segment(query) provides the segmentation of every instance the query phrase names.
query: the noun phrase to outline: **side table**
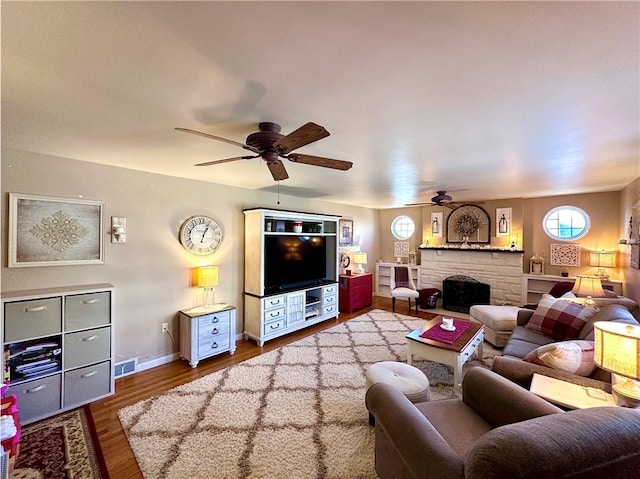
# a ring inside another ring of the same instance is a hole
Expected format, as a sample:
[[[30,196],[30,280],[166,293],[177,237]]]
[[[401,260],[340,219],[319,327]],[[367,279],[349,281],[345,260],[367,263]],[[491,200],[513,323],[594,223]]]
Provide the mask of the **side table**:
[[[373,293],[373,276],[371,272],[351,275],[340,275],[339,279],[340,283],[339,308],[340,312],[351,313],[356,309],[371,305]]]
[[[180,311],[180,357],[189,361],[190,366],[195,368],[200,360],[228,351],[232,354],[236,351],[235,337],[236,315],[236,308],[227,304],[220,303],[209,307],[200,307]]]
[[[531,381],[530,391],[548,401],[561,406],[571,409],[578,409],[603,406],[617,406],[615,399],[613,395],[599,389],[582,386],[546,376],[540,374],[534,373]]]

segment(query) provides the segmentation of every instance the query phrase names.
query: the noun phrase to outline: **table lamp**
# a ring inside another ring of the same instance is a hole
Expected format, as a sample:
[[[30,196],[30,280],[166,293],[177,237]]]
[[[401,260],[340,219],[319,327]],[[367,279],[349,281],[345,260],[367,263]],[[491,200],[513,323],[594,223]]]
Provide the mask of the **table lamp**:
[[[636,408],[640,406],[640,385],[637,380],[640,379],[640,326],[610,321],[599,321],[594,323],[594,361],[599,367],[612,373],[612,389],[618,405]]]
[[[358,265],[356,271],[356,273],[361,274],[365,272],[363,265],[368,263],[367,262],[367,254],[362,252],[357,252],[359,253],[354,253],[354,263]]]
[[[578,275],[575,282],[572,292],[577,296],[587,297],[584,304],[591,307],[595,307],[595,303],[592,298],[594,297],[601,297],[606,296],[602,287],[600,278],[595,276]]]
[[[206,266],[197,268],[197,287],[204,288],[205,301],[204,306],[211,306],[215,304],[215,293],[213,287],[218,285],[218,267],[214,266]]]
[[[608,280],[609,276],[604,268],[614,268],[616,265],[616,251],[590,251],[590,265],[592,266],[599,267],[595,275],[604,280]]]

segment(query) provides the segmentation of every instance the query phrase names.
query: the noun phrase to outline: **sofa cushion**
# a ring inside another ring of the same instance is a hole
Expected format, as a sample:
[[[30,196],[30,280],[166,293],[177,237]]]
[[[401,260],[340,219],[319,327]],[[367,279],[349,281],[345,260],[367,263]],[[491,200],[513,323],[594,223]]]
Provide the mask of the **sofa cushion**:
[[[578,337],[579,339],[594,340],[594,323],[600,321],[614,321],[629,324],[637,325],[638,323],[627,307],[621,304],[608,304],[600,307],[599,311],[590,318],[583,327]]]
[[[541,346],[527,354],[524,358],[525,361],[534,363],[575,374],[581,376],[588,376],[592,374],[596,366],[594,360],[594,341],[574,340],[553,343]]]
[[[555,298],[545,293],[539,303],[531,318],[525,327],[529,329],[558,340],[562,340],[578,338],[581,331],[586,323],[597,311],[597,309],[569,301]]]

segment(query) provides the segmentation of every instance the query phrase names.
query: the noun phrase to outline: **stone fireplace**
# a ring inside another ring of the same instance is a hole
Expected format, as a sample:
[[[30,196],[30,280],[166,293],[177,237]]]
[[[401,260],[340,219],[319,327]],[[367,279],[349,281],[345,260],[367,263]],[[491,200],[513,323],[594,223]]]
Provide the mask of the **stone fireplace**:
[[[495,248],[476,248],[472,247],[465,249],[458,247],[424,247],[419,249],[421,254],[420,277],[421,288],[433,287],[443,290],[444,281],[448,276],[459,275],[469,276],[480,282],[490,285],[490,303],[499,305],[506,304],[519,305],[524,304],[521,297],[524,251],[520,250],[513,251]]]

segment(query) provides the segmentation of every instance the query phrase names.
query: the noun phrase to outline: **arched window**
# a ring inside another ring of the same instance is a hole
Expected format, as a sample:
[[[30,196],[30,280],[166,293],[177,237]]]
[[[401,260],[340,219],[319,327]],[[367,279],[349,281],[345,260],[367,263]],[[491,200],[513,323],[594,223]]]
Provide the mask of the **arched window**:
[[[542,223],[543,230],[551,239],[562,241],[572,241],[583,237],[589,231],[590,225],[590,219],[587,213],[581,209],[573,206],[560,206],[550,210],[545,216]]]
[[[415,230],[415,224],[413,220],[409,217],[405,215],[402,215],[397,217],[392,221],[391,226],[391,231],[394,237],[400,240],[406,240],[410,238],[413,234]]]

